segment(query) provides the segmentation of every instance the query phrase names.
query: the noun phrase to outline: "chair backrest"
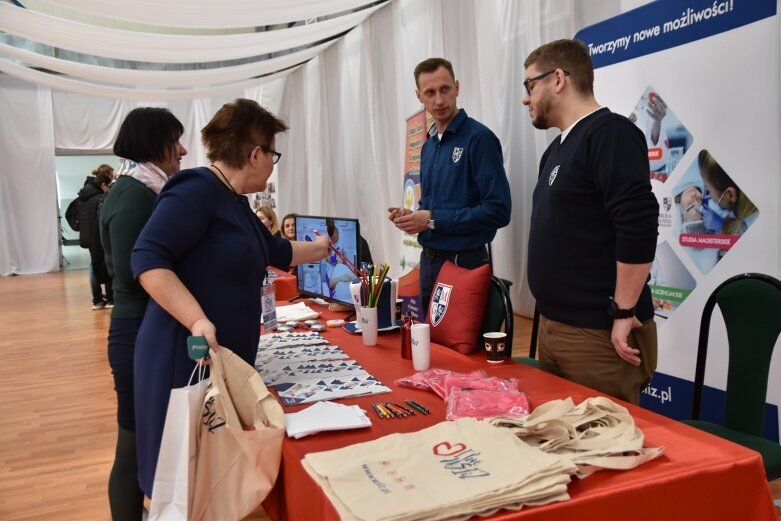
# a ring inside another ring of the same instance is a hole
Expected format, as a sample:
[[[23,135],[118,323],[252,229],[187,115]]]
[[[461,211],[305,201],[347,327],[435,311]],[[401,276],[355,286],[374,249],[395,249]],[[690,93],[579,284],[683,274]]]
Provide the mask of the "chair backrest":
[[[781,330],[781,281],[771,276],[754,273],[745,273],[730,278],[715,289],[705,304],[701,322],[695,375],[692,417],[697,420],[699,415],[704,379],[708,339],[712,313],[717,303],[722,314],[726,326],[729,349],[724,426],[737,431],[759,436],[763,435],[764,413],[770,364],[774,347]]]
[[[513,338],[514,320],[514,313],[508,289],[512,284],[511,281],[493,276],[491,276],[490,287],[484,316],[480,331],[480,341],[482,344],[482,334],[486,332],[495,331],[501,331],[503,326],[504,331],[507,335],[506,344],[506,352],[508,359],[511,355]]]

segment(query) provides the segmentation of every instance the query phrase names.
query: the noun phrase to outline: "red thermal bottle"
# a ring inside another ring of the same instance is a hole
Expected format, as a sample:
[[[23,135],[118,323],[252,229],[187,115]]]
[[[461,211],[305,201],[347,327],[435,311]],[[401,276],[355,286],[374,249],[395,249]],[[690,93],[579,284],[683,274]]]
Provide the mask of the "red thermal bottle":
[[[401,338],[401,357],[404,359],[412,359],[411,342],[411,326],[413,321],[411,316],[405,315],[402,317]]]

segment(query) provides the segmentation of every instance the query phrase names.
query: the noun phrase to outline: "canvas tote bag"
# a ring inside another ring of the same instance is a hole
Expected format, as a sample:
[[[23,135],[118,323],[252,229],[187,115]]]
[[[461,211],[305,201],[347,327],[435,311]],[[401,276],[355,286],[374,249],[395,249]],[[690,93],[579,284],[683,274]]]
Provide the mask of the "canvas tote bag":
[[[275,483],[281,462],[281,447],[285,431],[283,410],[278,402],[269,392],[256,370],[227,348],[222,347],[217,351],[211,351],[211,387],[203,402],[193,498],[190,520],[215,520],[226,521],[243,519],[263,501]]]
[[[204,379],[204,367],[196,366],[190,379],[188,386],[172,390],[170,396],[153,485],[153,498],[149,515],[149,521],[187,521],[194,482],[195,464],[201,412],[209,383],[208,379]],[[198,375],[196,383],[192,383],[197,371]]]
[[[507,428],[528,444],[546,452],[559,455],[578,465],[578,476],[582,478],[600,469],[629,470],[658,457],[663,453],[665,447],[644,447],[644,436],[627,409],[602,396],[588,398],[576,406],[571,398],[550,401],[540,405],[527,418],[496,418],[490,421],[494,425]]]
[[[461,418],[452,422],[443,422],[417,432],[392,435],[334,450],[307,454],[302,461],[303,467],[321,487],[343,520],[426,520],[466,518],[473,514],[487,514],[503,507],[520,508],[525,504],[540,504],[568,499],[567,484],[576,466],[557,457],[529,447],[513,436],[511,432],[471,418]]]

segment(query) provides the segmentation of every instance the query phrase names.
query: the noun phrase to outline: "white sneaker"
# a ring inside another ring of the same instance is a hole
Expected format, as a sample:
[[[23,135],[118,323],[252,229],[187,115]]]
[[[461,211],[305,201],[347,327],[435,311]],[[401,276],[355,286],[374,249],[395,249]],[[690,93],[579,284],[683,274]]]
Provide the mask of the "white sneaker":
[[[93,303],[91,309],[94,310],[98,310],[102,309],[106,307],[106,305],[105,301],[102,300],[96,303]]]

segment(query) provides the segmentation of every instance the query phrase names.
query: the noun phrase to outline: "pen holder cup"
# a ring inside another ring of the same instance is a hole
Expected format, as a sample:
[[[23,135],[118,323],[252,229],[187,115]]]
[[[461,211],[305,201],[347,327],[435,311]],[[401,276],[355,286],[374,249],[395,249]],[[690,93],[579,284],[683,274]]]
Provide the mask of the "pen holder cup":
[[[396,325],[397,280],[386,277],[380,292],[376,308],[377,310],[377,329],[385,329]],[[366,304],[362,298],[361,285],[358,279],[354,279],[353,283],[350,284],[350,292],[355,309],[356,319],[356,323],[360,326],[362,309]]]
[[[377,344],[378,324],[377,314],[378,308],[374,307],[360,307],[360,327],[364,345],[369,346],[373,346]]]

